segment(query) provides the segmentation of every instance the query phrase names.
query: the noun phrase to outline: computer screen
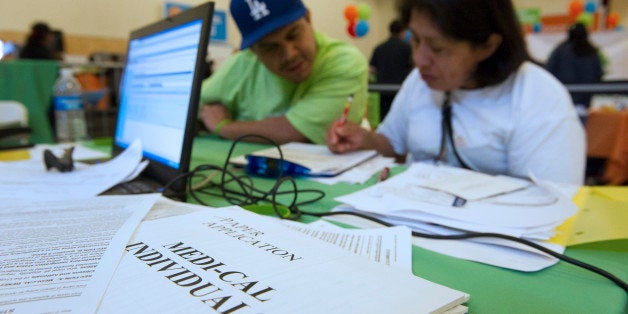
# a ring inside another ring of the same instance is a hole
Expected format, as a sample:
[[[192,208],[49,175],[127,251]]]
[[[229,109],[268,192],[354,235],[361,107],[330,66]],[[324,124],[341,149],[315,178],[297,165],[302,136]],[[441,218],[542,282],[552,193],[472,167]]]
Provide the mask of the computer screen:
[[[128,146],[137,138],[141,139],[144,152],[144,156],[174,168],[179,168],[190,106],[198,52],[201,38],[202,20],[198,19],[157,33],[130,40],[125,70],[120,84],[120,101],[115,136],[115,144],[124,147]]]
[[[141,175],[142,181],[151,181],[162,186],[169,185],[172,191],[183,192],[186,187],[185,180],[175,180],[188,171],[191,159],[192,146],[195,133],[201,85],[207,65],[206,60],[215,2],[210,1],[148,25],[138,28],[130,33],[126,61],[118,92],[118,114],[114,136],[113,155],[117,155],[137,139],[141,140],[144,159],[148,161],[148,165]]]

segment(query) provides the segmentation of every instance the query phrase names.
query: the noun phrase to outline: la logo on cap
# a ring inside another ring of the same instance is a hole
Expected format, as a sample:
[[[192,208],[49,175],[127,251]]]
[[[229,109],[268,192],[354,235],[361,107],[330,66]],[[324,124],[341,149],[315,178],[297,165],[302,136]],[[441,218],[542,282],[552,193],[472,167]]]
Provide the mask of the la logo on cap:
[[[250,14],[256,22],[257,21],[270,14],[270,12],[267,8],[266,3],[258,1],[259,0],[246,0],[250,10]]]

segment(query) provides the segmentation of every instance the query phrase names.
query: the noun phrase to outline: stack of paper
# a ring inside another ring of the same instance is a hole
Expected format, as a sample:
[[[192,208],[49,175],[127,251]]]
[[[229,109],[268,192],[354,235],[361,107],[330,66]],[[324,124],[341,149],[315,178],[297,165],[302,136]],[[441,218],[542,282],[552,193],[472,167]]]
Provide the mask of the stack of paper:
[[[41,157],[44,148],[56,149],[50,146],[40,148],[36,146],[31,153],[32,159],[23,161],[0,162],[0,198],[19,198],[44,200],[67,199],[96,196],[119,183],[127,181],[135,177],[145,168],[146,164],[142,162],[142,149],[140,141],[135,141],[124,151],[113,159],[102,163],[91,165],[78,162],[74,163],[75,169],[70,172],[60,172],[55,169],[47,170]],[[78,149],[77,154],[85,151]]]
[[[158,193],[145,195],[92,197],[87,199],[44,201],[0,199],[3,205],[0,209],[0,291],[0,313],[94,313],[123,254],[125,245],[142,219],[159,197]]]
[[[307,169],[307,175],[314,176],[336,176],[376,156],[378,151],[372,150],[366,150],[343,154],[336,154],[332,152],[324,145],[319,145],[293,142],[279,146],[284,160]],[[266,157],[280,160],[279,150],[274,147],[254,152],[246,156]],[[248,162],[245,156],[238,156],[230,160],[231,163],[242,166],[246,165]]]
[[[554,230],[568,218],[577,212],[577,208],[566,194],[550,183],[537,182],[533,183],[513,178],[481,174],[458,168],[418,163],[410,166],[408,170],[388,180],[363,190],[336,199],[346,204],[337,209],[363,211],[394,224],[405,225],[416,231],[431,234],[448,235],[459,234],[467,231],[500,233],[533,241],[557,252],[563,253],[564,247],[546,241],[555,235]],[[430,240],[415,238],[414,244],[446,254],[503,267],[526,271],[534,271],[550,266],[558,261],[554,258],[522,244],[495,238],[478,238],[466,241],[456,241]]]
[[[126,247],[127,252],[120,264],[99,307],[99,313],[141,312],[148,313],[165,311],[180,313],[420,313],[442,312],[458,306],[469,298],[467,294],[421,279],[405,271],[382,265],[285,226],[275,218],[260,216],[235,207],[221,208],[210,208],[187,204],[179,204],[184,207],[199,208],[188,213],[144,222]]]
[[[0,231],[0,283],[0,304],[10,311],[31,313],[50,312],[103,313],[150,313],[167,311],[177,313],[380,313],[429,313],[463,309],[470,295],[413,276],[407,266],[386,262],[385,256],[396,253],[403,264],[407,264],[409,256],[408,229],[396,228],[373,232],[330,229],[328,225],[321,227],[282,222],[274,218],[257,215],[237,207],[213,208],[176,202],[153,195],[105,196],[87,199],[32,202],[8,200],[0,211],[0,224],[10,229]],[[385,243],[365,243],[378,234],[383,235]],[[154,203],[151,213],[133,234],[141,219]],[[354,241],[350,245],[341,239],[357,239],[363,237],[363,241]],[[359,253],[364,244],[365,252]],[[391,249],[401,251],[387,253]]]

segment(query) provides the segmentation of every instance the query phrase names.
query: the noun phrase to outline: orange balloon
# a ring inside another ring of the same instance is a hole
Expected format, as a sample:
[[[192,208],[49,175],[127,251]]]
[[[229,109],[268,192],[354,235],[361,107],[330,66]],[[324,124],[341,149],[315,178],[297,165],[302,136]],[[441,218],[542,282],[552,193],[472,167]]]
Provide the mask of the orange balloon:
[[[344,15],[347,20],[351,23],[354,23],[356,20],[359,14],[357,6],[350,4],[351,5],[347,5],[344,10]]]
[[[180,9],[182,8],[177,6],[173,6],[168,9],[168,17],[172,17],[182,12],[184,10]]]
[[[584,2],[581,0],[574,0],[569,3],[569,10],[570,16],[575,17],[576,17],[582,13],[584,9]]]
[[[607,15],[606,25],[607,29],[613,29],[619,24],[620,18],[619,14],[616,12],[612,12]]]

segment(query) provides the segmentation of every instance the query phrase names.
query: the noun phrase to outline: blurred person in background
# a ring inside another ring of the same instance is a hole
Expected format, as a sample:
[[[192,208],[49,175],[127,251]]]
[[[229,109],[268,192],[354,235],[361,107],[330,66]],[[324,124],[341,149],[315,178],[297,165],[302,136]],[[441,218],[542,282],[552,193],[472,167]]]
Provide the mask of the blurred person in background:
[[[588,32],[586,26],[581,23],[575,23],[568,30],[568,37],[553,50],[546,65],[547,70],[551,72],[556,78],[564,84],[576,84],[597,83],[602,80],[603,72],[602,59],[599,49],[590,42]],[[591,94],[572,94],[574,105],[584,107],[584,110],[589,107]]]
[[[401,84],[413,68],[411,52],[411,46],[404,40],[406,27],[398,20],[393,20],[389,25],[390,37],[375,48],[370,59],[370,71],[375,77],[375,82],[379,84]],[[396,93],[394,92],[380,92],[380,121],[384,119],[389,110]]]
[[[64,58],[65,47],[64,36],[63,32],[60,30],[53,30],[52,33],[52,37],[50,49],[51,49],[54,59],[59,60],[63,60]]]
[[[20,58],[25,59],[56,59],[51,48],[54,40],[53,34],[48,24],[42,22],[38,22],[32,25],[31,31],[27,38],[26,43],[20,51]]]

